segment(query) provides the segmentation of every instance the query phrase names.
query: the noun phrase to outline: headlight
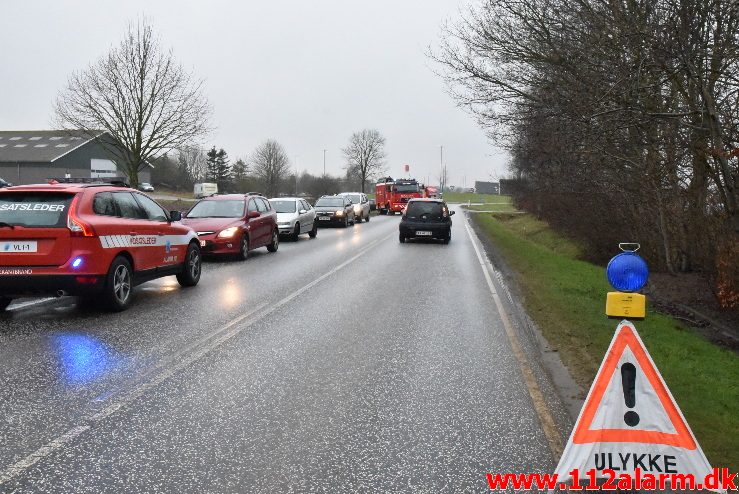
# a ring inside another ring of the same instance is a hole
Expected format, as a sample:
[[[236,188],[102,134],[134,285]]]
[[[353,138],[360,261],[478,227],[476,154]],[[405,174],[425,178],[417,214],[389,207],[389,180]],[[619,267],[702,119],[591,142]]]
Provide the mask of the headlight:
[[[219,238],[230,238],[234,236],[237,232],[238,231],[238,227],[234,226],[223,230],[216,236]]]
[[[344,211],[342,210],[336,211],[336,216],[342,216],[344,215]]]

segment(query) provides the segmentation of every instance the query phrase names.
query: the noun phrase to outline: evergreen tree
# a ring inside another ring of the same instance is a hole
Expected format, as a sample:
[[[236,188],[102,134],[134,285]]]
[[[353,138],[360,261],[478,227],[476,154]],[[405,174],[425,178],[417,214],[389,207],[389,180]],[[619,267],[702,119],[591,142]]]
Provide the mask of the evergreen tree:
[[[245,163],[243,159],[238,159],[233,165],[231,169],[232,178],[236,181],[239,182],[243,180],[247,177],[248,171],[248,167],[246,163]]]
[[[219,184],[223,183],[224,185],[230,181],[232,177],[231,168],[227,154],[222,147],[217,153],[215,158],[216,168],[216,180]]]
[[[206,180],[209,182],[217,182],[219,174],[219,165],[217,159],[218,153],[216,150],[215,146],[213,146],[206,155]]]

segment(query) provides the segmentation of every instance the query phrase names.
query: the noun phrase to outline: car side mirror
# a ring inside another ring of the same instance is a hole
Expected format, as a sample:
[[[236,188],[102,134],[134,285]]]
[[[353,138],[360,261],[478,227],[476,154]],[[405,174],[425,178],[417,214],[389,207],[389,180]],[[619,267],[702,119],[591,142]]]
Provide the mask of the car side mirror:
[[[260,217],[260,215],[259,211],[249,211],[247,215],[248,218],[251,219]]]
[[[169,212],[169,218],[170,222],[172,222],[181,221],[182,217],[182,213],[179,211],[174,210]]]
[[[306,214],[308,211],[304,209],[301,209],[299,212],[299,214]]]
[[[451,216],[455,214],[455,210],[454,212],[453,210],[449,212],[450,217]]]

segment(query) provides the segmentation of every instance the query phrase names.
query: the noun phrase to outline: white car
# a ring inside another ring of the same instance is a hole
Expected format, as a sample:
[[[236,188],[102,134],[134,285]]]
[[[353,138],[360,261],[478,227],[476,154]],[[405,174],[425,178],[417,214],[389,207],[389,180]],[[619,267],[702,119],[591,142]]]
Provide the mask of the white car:
[[[317,234],[317,222],[315,221],[316,213],[313,207],[304,199],[298,198],[285,197],[268,199],[277,213],[277,223],[280,235],[290,235],[292,240],[297,241],[300,234],[307,233],[311,238],[315,238]]]
[[[346,197],[352,201],[353,205],[356,222],[361,223],[363,219],[368,222],[370,221],[370,203],[366,194],[359,192],[346,192],[338,194],[338,195]]]

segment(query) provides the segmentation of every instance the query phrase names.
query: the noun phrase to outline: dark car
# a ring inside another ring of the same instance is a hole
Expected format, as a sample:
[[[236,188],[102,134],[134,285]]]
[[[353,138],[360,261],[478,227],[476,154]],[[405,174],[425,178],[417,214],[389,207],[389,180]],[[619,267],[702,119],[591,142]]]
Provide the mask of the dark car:
[[[315,203],[316,221],[319,226],[323,226],[331,224],[337,224],[346,227],[355,223],[355,217],[353,203],[348,197],[342,196],[323,196]]]
[[[12,183],[10,183],[1,178],[0,179],[0,188],[3,188],[12,186]]]
[[[414,198],[409,201],[403,213],[399,227],[399,242],[404,243],[407,239],[416,238],[437,239],[442,240],[446,245],[451,239],[451,232],[452,222],[451,217],[455,212],[449,210],[447,204],[442,200],[434,198]]]
[[[371,198],[369,200],[370,207],[370,211],[374,211],[377,210],[376,202],[375,199]]]
[[[247,259],[249,251],[265,246],[269,252],[277,251],[279,244],[279,232],[277,224],[277,213],[266,198],[257,194],[228,194],[207,197],[202,199],[189,210],[181,222],[196,230],[204,255],[232,254],[243,260]]]

